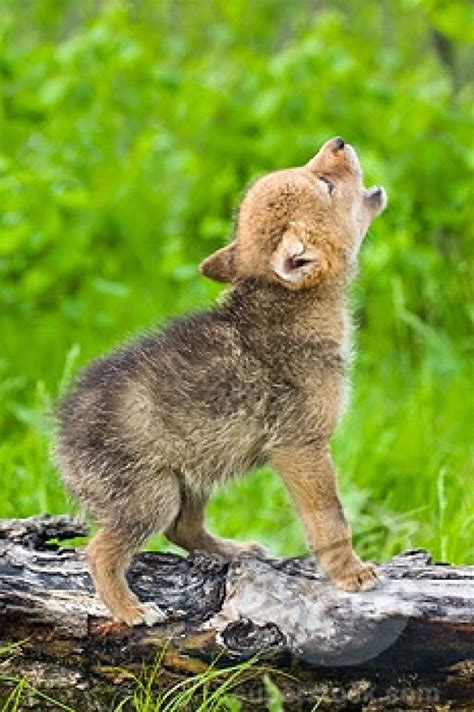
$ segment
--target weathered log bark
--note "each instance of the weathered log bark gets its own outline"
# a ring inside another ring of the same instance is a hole
[[[202,670],[218,656],[218,666],[226,666],[258,655],[260,661],[288,674],[272,676],[284,694],[286,710],[306,710],[318,704],[317,710],[474,710],[474,568],[432,563],[425,551],[409,551],[382,565],[383,585],[374,591],[354,595],[336,590],[317,569],[311,558],[226,560],[201,553],[184,558],[169,554],[144,553],[136,557],[129,573],[131,586],[143,600],[153,600],[167,611],[169,620],[152,628],[108,625],[107,611],[94,595],[81,549],[61,548],[51,541],[86,535],[85,525],[70,518],[41,516],[29,519],[0,521],[0,649],[0,704],[4,704],[20,678],[28,680],[18,709],[60,709],[59,705],[38,696],[34,689],[78,710],[109,710],[131,690],[130,673],[139,674],[144,664],[152,665],[162,650],[156,686],[163,688],[182,677]],[[265,693],[260,680],[246,675],[234,691],[244,702],[243,709],[265,709]]]

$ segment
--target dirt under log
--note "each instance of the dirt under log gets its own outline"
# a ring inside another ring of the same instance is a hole
[[[167,611],[167,621],[152,628],[111,625],[105,608],[94,595],[82,550],[60,547],[57,542],[86,534],[85,525],[69,517],[38,516],[25,520],[0,520],[0,705],[4,704],[19,680],[28,680],[18,709],[60,709],[34,690],[78,710],[109,710],[128,693],[133,684],[130,674],[139,675],[162,656],[156,686],[162,689],[189,675],[203,671],[212,662],[222,668],[254,657],[277,672],[271,676],[281,690],[288,710],[347,710],[474,710],[474,568],[432,563],[426,551],[409,551],[381,565],[383,583],[378,589],[358,595],[335,590],[310,558],[284,559],[260,558],[228,560],[200,553],[185,558],[170,554],[142,553],[135,558],[129,574],[130,584],[142,600],[153,600]],[[244,675],[234,691],[243,701],[243,709],[265,709],[265,692],[261,679]]]

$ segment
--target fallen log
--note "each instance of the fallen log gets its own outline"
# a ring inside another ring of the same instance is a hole
[[[111,624],[106,609],[94,595],[82,549],[60,547],[59,541],[87,534],[84,524],[66,516],[0,521],[0,702],[5,710],[21,687],[18,709],[42,709],[111,710],[122,700],[123,709],[136,709],[124,701],[145,668],[155,667],[153,686],[158,693],[193,674],[204,672],[212,662],[215,669],[258,658],[235,682],[233,691],[242,701],[242,709],[266,709],[266,693],[262,677],[253,673],[265,663],[289,710],[387,710],[474,710],[474,567],[433,564],[426,551],[409,551],[382,564],[383,585],[373,591],[353,595],[333,588],[309,557],[287,559],[242,558],[229,561],[199,552],[184,558],[173,554],[143,553],[135,558],[129,574],[130,584],[142,600],[153,600],[167,612],[168,620],[151,628]]]

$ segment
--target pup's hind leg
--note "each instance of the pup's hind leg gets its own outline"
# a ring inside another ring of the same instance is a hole
[[[130,542],[125,532],[120,532],[104,527],[98,531],[87,547],[87,556],[91,573],[97,594],[106,605],[114,618],[130,625],[137,625],[143,623],[152,625],[162,618],[159,609],[152,604],[141,604],[136,596],[131,591],[125,578],[125,573],[131,560],[131,556],[141,543],[136,541]]]
[[[187,489],[181,492],[181,507],[178,515],[172,525],[164,532],[168,539],[179,546],[189,551],[198,550],[221,554],[226,557],[231,557],[244,554],[265,554],[265,548],[253,541],[241,542],[220,538],[207,531],[204,525],[204,514],[206,499],[197,495]]]
[[[113,509],[106,520],[102,519],[103,526],[92,539],[87,548],[87,556],[91,573],[97,593],[109,609],[114,618],[131,626],[142,624],[152,625],[165,617],[163,612],[154,603],[141,603],[128,586],[125,575],[132,556],[153,532],[165,530],[175,518],[179,510],[179,487],[175,476],[170,474],[149,485],[145,493],[142,488],[137,487],[133,494],[133,499],[129,496],[122,504],[121,510]]]

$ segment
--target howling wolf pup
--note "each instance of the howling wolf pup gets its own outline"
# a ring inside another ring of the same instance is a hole
[[[100,526],[86,550],[96,590],[115,618],[130,625],[156,623],[165,615],[154,603],[141,603],[127,585],[125,574],[132,555],[154,532],[163,531],[171,541],[188,550],[215,552],[227,556],[262,553],[261,546],[252,542],[240,543],[215,537],[204,528],[204,508],[214,486],[266,462],[273,463],[288,488],[305,529],[308,544],[335,585],[348,591],[370,590],[378,581],[374,564],[362,562],[352,550],[350,533],[339,498],[328,445],[346,398],[345,366],[349,356],[349,323],[344,294],[355,268],[359,246],[372,220],[383,211],[387,201],[383,188],[364,188],[360,164],[354,149],[340,138],[333,138],[305,165],[271,173],[258,180],[245,194],[238,215],[233,242],[204,260],[200,271],[209,278],[233,284],[224,301],[213,309],[176,320],[160,332],[144,336],[93,362],[79,377],[59,405],[55,456],[66,484]]]

